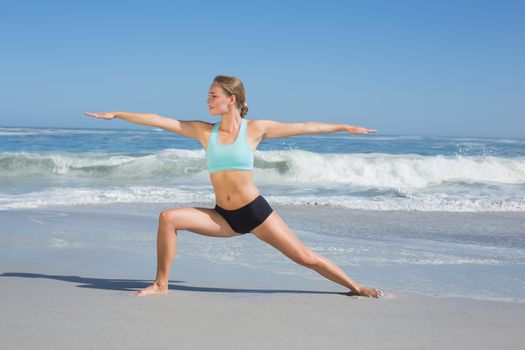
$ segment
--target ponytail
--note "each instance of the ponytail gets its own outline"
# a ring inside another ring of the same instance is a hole
[[[248,105],[245,101],[242,105],[240,113],[241,117],[244,118],[246,114],[247,116],[248,110]]]

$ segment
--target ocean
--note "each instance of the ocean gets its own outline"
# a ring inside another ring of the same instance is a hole
[[[328,257],[348,271],[375,285],[438,295],[457,295],[478,298],[525,301],[525,139],[383,135],[354,135],[335,133],[300,136],[262,141],[255,153],[253,180],[269,203],[283,211],[281,215],[298,236],[310,247]],[[10,213],[28,212],[32,223],[45,222],[37,234],[23,223],[0,228],[0,244],[4,246],[45,245],[62,247],[73,246],[111,246],[154,251],[156,216],[161,209],[199,204],[214,207],[214,194],[206,168],[204,151],[197,141],[158,129],[130,130],[112,130],[2,127],[0,131],[0,219],[9,221]],[[180,240],[186,245],[180,254],[217,263],[247,265],[284,274],[293,274],[315,279],[323,278],[313,272],[292,264],[270,248],[255,244],[253,236],[249,235],[225,241],[212,240],[198,235],[187,235]],[[109,209],[127,220],[117,221],[96,232],[91,232],[89,223],[73,230],[64,226],[68,216],[48,223],[43,217],[61,217],[57,213],[107,213]],[[133,223],[132,216],[146,217],[151,226]]]

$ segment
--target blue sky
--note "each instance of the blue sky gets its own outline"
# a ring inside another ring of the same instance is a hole
[[[155,113],[184,120],[217,120],[208,115],[205,101],[209,85],[215,74],[238,75],[245,84],[250,111],[248,118],[277,120],[282,122],[319,121],[360,125],[377,129],[384,134],[464,136],[525,137],[525,1],[266,1],[262,2],[236,1],[13,1],[0,1],[0,94],[0,126],[76,127],[85,128],[135,128],[122,120],[106,121],[84,117],[82,111],[97,112],[111,110]]]

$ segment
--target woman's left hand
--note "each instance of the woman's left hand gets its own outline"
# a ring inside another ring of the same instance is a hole
[[[357,126],[347,125],[347,130],[349,133],[356,134],[362,134],[375,133],[378,131],[374,129],[370,129],[363,127]]]

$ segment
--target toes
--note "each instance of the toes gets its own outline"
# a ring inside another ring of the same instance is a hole
[[[138,297],[143,296],[149,294],[147,288],[144,288],[144,289],[132,292],[131,295],[132,296]]]
[[[166,295],[168,294],[167,290],[162,290],[156,287],[152,286],[148,287],[147,287],[139,291],[135,291],[131,293],[131,296],[142,297],[140,296],[157,295]]]

